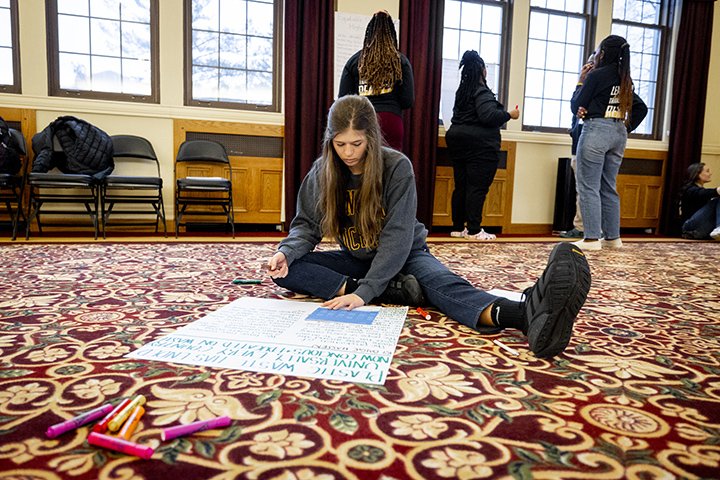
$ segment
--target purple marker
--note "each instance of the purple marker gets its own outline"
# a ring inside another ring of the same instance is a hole
[[[104,416],[114,408],[111,404],[106,404],[100,407],[99,407],[73,418],[63,422],[53,425],[47,429],[46,436],[50,438],[54,438],[66,432],[77,428]]]
[[[188,424],[168,428],[161,432],[161,437],[164,442],[178,437],[188,435],[200,431],[229,426],[232,422],[231,418],[227,416],[222,416],[217,418],[205,421],[199,421]]]

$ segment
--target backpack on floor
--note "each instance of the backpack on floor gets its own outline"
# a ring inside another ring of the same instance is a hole
[[[15,175],[21,170],[21,162],[18,150],[14,140],[11,134],[9,125],[0,116],[0,174],[8,174]]]

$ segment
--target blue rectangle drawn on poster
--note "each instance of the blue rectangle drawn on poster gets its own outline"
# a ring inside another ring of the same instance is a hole
[[[371,325],[379,312],[375,311],[347,310],[336,310],[325,308],[318,308],[307,317],[307,320],[315,320],[367,325]]]

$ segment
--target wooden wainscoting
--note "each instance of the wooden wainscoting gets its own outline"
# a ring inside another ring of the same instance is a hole
[[[621,228],[646,228],[657,230],[659,226],[667,155],[667,151],[656,151],[633,149],[626,149],[617,180],[617,190],[620,196],[621,212]]]
[[[232,177],[234,212],[235,223],[281,225],[283,162],[284,126],[193,120],[174,120],[174,151],[176,156],[180,145],[184,140],[197,139],[217,141],[225,146],[232,166]],[[187,172],[185,166],[181,163],[176,165],[175,178],[186,176],[222,176],[229,179],[229,168],[220,168],[215,172]]]
[[[511,223],[516,146],[516,142],[502,141],[501,146],[500,164],[487,196],[483,209],[482,226],[499,226],[505,231],[509,230]],[[453,168],[447,154],[447,149],[444,137],[439,137],[437,163],[435,177],[435,185],[433,211],[433,226],[452,226],[452,214],[451,199],[454,186]]]

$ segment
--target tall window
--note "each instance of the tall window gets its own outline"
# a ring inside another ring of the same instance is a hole
[[[508,5],[506,0],[447,0],[445,4],[445,11],[443,37],[443,65],[442,70],[440,115],[446,129],[450,124],[455,96],[460,80],[459,62],[466,50],[476,50],[485,62],[487,70],[487,82],[490,89],[502,99],[506,95],[507,50],[506,40],[509,36],[509,25]]]
[[[153,102],[158,102],[157,49],[157,0],[48,0],[48,41],[50,84],[50,94],[91,98]]]
[[[613,4],[613,16],[612,33],[624,37],[630,45],[631,73],[636,92],[648,106],[648,114],[645,119],[634,133],[660,138],[661,130],[664,89],[669,38],[669,32],[671,20],[670,2],[666,0],[615,0]]]
[[[530,130],[565,131],[570,127],[572,118],[570,101],[576,86],[580,70],[591,50],[588,46],[592,19],[590,12],[590,3],[586,0],[531,0],[523,119],[523,129]]]
[[[185,0],[186,10],[186,105],[238,108],[269,111],[279,111],[280,83],[280,57],[279,53],[282,5],[280,0]]]
[[[0,0],[0,92],[11,93],[20,93],[19,57],[17,36],[18,29],[17,0]]]

